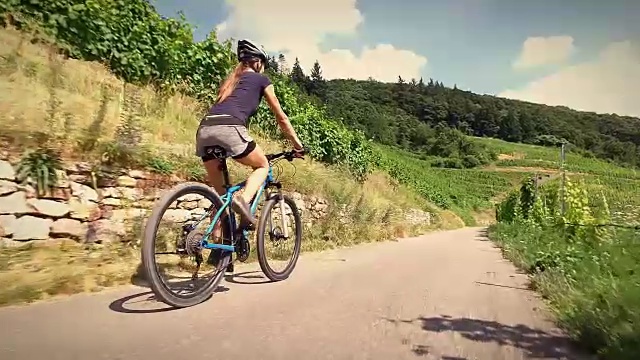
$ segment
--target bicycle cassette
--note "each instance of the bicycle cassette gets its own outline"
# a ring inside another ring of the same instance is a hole
[[[204,233],[201,231],[192,231],[185,237],[185,249],[188,255],[193,256],[201,253],[203,247],[202,244],[202,240],[204,237]]]

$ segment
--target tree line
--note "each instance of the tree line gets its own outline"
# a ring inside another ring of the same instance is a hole
[[[305,74],[296,59],[289,76],[298,87],[325,106],[329,115],[342,121],[349,126],[361,130],[369,137],[380,143],[400,147],[418,154],[438,155],[437,151],[445,150],[439,156],[449,157],[451,151],[457,151],[465,155],[464,146],[453,149],[439,149],[433,146],[434,138],[443,134],[443,129],[448,128],[465,135],[496,138],[508,141],[548,146],[558,146],[563,143],[572,145],[567,148],[589,157],[597,157],[628,166],[640,166],[640,119],[634,117],[578,111],[561,106],[550,106],[478,94],[444,86],[442,82],[432,79],[425,82],[421,79],[407,81],[399,76],[395,83],[385,83],[373,80],[336,79],[328,81],[323,78],[320,64],[316,61],[309,75]]]

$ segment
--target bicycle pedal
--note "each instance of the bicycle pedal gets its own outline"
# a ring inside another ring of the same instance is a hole
[[[234,271],[234,265],[233,263],[229,263],[226,268],[226,272],[229,273],[233,273]]]

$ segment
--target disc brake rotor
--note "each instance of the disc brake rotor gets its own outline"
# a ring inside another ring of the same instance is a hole
[[[269,232],[270,239],[277,247],[285,238],[282,229],[278,226],[276,226],[273,230]]]

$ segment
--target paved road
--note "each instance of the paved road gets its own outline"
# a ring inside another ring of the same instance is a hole
[[[154,301],[146,288],[130,287],[27,306],[0,309],[0,359],[94,360],[101,359],[265,359],[446,359],[450,360],[477,359],[578,359],[567,355],[567,342],[548,321],[535,294],[526,289],[526,276],[516,274],[514,267],[482,235],[484,230],[467,228],[393,242],[369,244],[352,248],[302,256],[292,278],[280,283],[267,283],[255,265],[236,267],[236,277],[222,283],[223,289],[207,302],[193,308],[165,311],[165,306]]]

